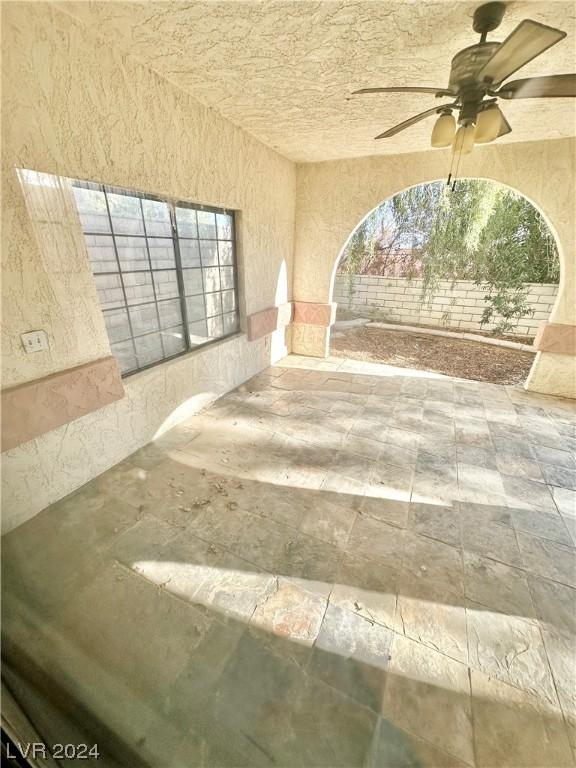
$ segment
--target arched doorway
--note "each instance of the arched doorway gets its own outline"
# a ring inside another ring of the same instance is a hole
[[[414,185],[445,178],[449,153],[439,150],[396,156],[381,155],[299,166],[298,172],[298,209],[293,280],[294,304],[312,305],[325,313],[323,322],[295,315],[291,336],[293,353],[323,357],[328,354],[331,318],[331,287],[335,264],[350,234],[365,215],[391,196]],[[546,218],[558,245],[561,270],[557,301],[539,343],[535,362],[526,385],[527,389],[537,392],[576,398],[576,377],[574,373],[576,349],[576,262],[574,255],[576,244],[572,212],[576,203],[576,192],[570,179],[574,160],[574,141],[570,139],[483,146],[468,156],[464,175],[470,178],[490,179],[508,185],[531,201]]]
[[[540,326],[548,320],[557,298],[560,275],[560,262],[556,237],[542,212],[528,198],[508,186],[488,179],[463,178],[454,193],[441,180],[410,186],[374,207],[350,233],[335,263],[331,281],[331,298],[338,306],[337,320],[331,336],[331,354],[455,376],[501,384],[523,384],[536,356],[532,344]]]

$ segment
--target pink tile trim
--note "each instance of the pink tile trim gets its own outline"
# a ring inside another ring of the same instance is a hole
[[[113,357],[106,357],[74,368],[58,372],[47,377],[7,388],[1,392],[2,414],[1,448],[2,452],[10,449],[124,397],[124,388],[116,361]]]
[[[293,321],[297,323],[322,326],[327,327],[331,325],[335,322],[335,318],[336,304],[332,303],[324,304],[320,303],[294,302],[294,312]]]
[[[252,341],[282,328],[289,324],[292,318],[292,305],[290,302],[276,307],[272,307],[253,314],[247,317],[247,330],[248,340]]]
[[[544,323],[540,328],[534,342],[534,347],[540,351],[566,355],[576,356],[576,326],[566,324]]]

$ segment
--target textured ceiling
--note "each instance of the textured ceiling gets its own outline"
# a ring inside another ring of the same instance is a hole
[[[383,85],[447,86],[451,58],[460,49],[479,41],[470,24],[477,3],[373,0],[369,2],[334,0],[319,2],[300,1],[248,0],[189,2],[72,2],[61,3],[62,9],[72,14],[116,45],[284,155],[296,161],[317,161],[366,155],[420,151],[428,148],[433,117],[390,139],[374,141],[373,136],[436,103],[434,95],[388,94],[347,98],[355,88]],[[489,39],[503,40],[521,19],[528,17],[568,31],[568,37],[517,73],[513,78],[575,71],[575,3],[558,0],[551,2],[510,2],[503,24]],[[576,119],[576,99],[507,101],[502,105],[514,132],[498,141],[523,141],[574,135]]]

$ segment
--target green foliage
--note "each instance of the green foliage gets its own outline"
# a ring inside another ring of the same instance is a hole
[[[374,245],[375,239],[372,233],[372,219],[373,213],[361,222],[353,233],[347,245],[345,258],[343,258],[339,266],[340,273],[345,274],[360,274],[366,267],[366,262],[370,257]]]
[[[556,245],[553,237],[543,218],[526,199],[505,190],[500,192],[496,199],[493,211],[481,233],[477,253],[477,270],[480,275],[484,274],[492,282],[518,285],[524,282],[559,282],[559,263]]]
[[[534,311],[528,304],[526,291],[523,286],[517,287],[499,285],[495,286],[487,285],[488,292],[485,298],[488,304],[483,311],[481,324],[491,322],[496,315],[500,318],[493,331],[504,333],[513,329],[516,325],[513,321],[526,316],[532,315]]]
[[[513,321],[534,313],[528,305],[526,283],[559,282],[559,260],[553,236],[542,217],[526,199],[509,192],[501,192],[498,197],[492,214],[482,232],[478,248],[475,281],[486,288],[488,305],[483,314],[482,323],[492,322],[497,315],[501,318],[495,329],[500,331],[510,330],[516,325]]]
[[[353,233],[346,250],[346,257],[340,265],[340,273],[348,275],[349,283],[349,299],[350,305],[353,297],[354,276],[361,273],[366,269],[367,263],[372,257],[374,251],[375,241],[375,237],[373,231],[373,216],[372,214],[363,220]]]
[[[411,248],[416,252],[427,240],[436,205],[441,194],[443,184],[422,185],[405,191],[388,200],[366,217],[352,234],[339,265],[339,273],[350,276],[351,281],[355,274],[380,273],[384,274],[393,262],[398,249],[405,248],[407,239]],[[406,267],[409,273],[416,264],[408,263]]]
[[[554,283],[559,281],[559,265],[557,249],[553,236],[539,212],[523,197],[494,182],[483,180],[460,180],[454,193],[442,182],[421,185],[396,195],[370,214],[352,236],[341,263],[339,272],[349,274],[351,290],[354,274],[370,273],[387,274],[400,248],[411,255],[402,261],[402,274],[408,278],[421,277],[423,281],[423,297],[433,295],[440,280],[471,280],[485,288],[488,305],[482,317],[482,323],[497,322],[494,332],[504,332],[513,328],[517,320],[532,313],[527,301],[526,283]]]

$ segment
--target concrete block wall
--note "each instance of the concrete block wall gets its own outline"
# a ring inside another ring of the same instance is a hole
[[[448,328],[459,328],[469,330],[491,330],[496,323],[481,325],[482,312],[487,304],[483,288],[470,281],[441,281],[434,295],[422,298],[422,279],[391,278],[367,275],[355,275],[353,279],[351,292],[349,276],[336,276],[333,300],[338,303],[339,311],[348,310],[360,317],[368,317],[386,322],[431,325]],[[534,336],[542,322],[548,319],[557,294],[558,286],[549,284],[527,284],[529,289],[529,303],[534,311],[533,315],[520,319],[510,334],[522,336]]]

